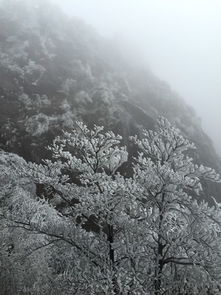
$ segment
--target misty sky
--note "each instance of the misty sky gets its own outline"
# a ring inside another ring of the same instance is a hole
[[[143,56],[145,61],[149,64],[154,73],[162,79],[168,81],[171,87],[175,90],[190,104],[195,108],[198,114],[202,119],[202,123],[204,128],[213,140],[221,156],[221,134],[220,130],[221,122],[220,108],[221,88],[221,0],[50,0],[61,5],[68,14],[80,17],[97,29],[100,34],[107,36],[111,38],[122,39],[132,43]]]

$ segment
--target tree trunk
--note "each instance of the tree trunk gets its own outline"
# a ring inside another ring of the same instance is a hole
[[[158,238],[157,258],[156,261],[157,266],[156,264],[155,279],[154,285],[155,289],[155,295],[160,295],[161,283],[161,278],[163,267],[163,263],[162,258],[164,246],[160,241]]]
[[[158,229],[159,233],[158,232],[157,250],[156,264],[155,277],[154,287],[155,289],[155,295],[160,295],[161,286],[162,282],[161,275],[162,277],[163,263],[163,259],[162,261],[163,254],[163,250],[165,246],[163,243],[161,235],[162,234],[163,216],[163,206],[165,195],[163,192],[162,199],[162,204],[160,209],[159,207],[159,225]]]
[[[114,250],[112,246],[112,245],[114,241],[114,234],[113,225],[108,225],[108,235],[107,239],[109,243],[109,258],[110,260],[113,273],[115,272],[115,255]],[[115,295],[119,294],[119,290],[116,278],[114,277],[113,276],[112,282],[114,290],[113,289]]]

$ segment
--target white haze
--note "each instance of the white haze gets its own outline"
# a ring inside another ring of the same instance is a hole
[[[209,0],[50,0],[61,6],[67,13],[84,19],[88,24],[92,24],[97,30],[101,34],[111,38],[122,39],[135,45],[144,58],[144,62],[148,63],[155,74],[167,82],[185,99],[187,103],[193,106],[202,120],[202,124],[205,130],[213,140],[219,154],[221,155],[221,133],[219,129],[221,125],[220,107],[221,85],[221,0]]]

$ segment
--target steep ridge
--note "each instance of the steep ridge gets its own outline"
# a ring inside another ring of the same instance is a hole
[[[213,147],[211,140],[202,130],[199,119],[192,108],[187,105],[165,82],[161,81],[148,70],[129,61],[113,42],[103,39],[90,27],[84,24],[81,20],[68,18],[56,7],[43,1],[1,0],[0,5],[0,121],[0,146],[3,150],[16,153],[28,160],[39,162],[48,155],[46,146],[50,144],[53,138],[64,129],[70,129],[76,120],[82,120],[90,126],[94,124],[100,124],[122,135],[132,155],[135,151],[128,141],[129,136],[140,132],[142,128],[153,128],[157,117],[163,115],[176,124],[190,140],[196,144],[197,150],[194,154],[195,159],[220,171],[220,161]],[[221,200],[221,185],[210,187],[206,184],[206,194],[215,196]]]

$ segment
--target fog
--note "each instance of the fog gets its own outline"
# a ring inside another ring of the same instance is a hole
[[[194,107],[197,113],[202,119],[202,124],[204,129],[210,136],[213,140],[219,154],[221,155],[221,135],[219,129],[221,125],[220,107],[221,85],[221,40],[220,36],[221,26],[221,1],[217,0],[119,0],[50,0],[61,6],[69,15],[73,15],[83,19],[89,24],[93,25],[100,34],[118,40],[125,40],[125,43],[131,43],[143,57],[144,63],[148,63],[154,73],[162,79],[168,82],[172,88],[176,91],[184,98],[186,102]]]

